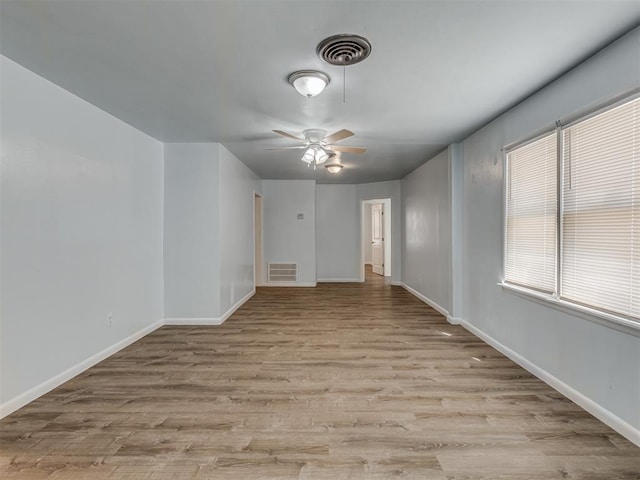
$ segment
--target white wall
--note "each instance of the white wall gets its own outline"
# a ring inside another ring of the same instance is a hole
[[[236,307],[254,291],[253,259],[254,255],[254,192],[260,193],[260,179],[221,144],[215,143],[167,143],[165,147],[165,199],[164,203],[165,225],[164,233],[165,315],[169,323],[220,323]]]
[[[219,144],[219,219],[221,228],[219,229],[220,241],[220,312],[224,313],[229,311],[232,307],[254,291],[254,192],[260,193],[260,183],[257,176],[223,146]]]
[[[2,161],[0,175],[1,297],[0,400],[4,414],[69,378],[67,370],[139,332],[153,327],[163,316],[162,225],[163,163],[163,144],[151,138],[6,58],[1,56],[0,73]],[[111,312],[112,326],[108,325],[107,317]]]
[[[592,411],[640,442],[640,337],[597,324],[577,315],[561,311],[506,291],[497,286],[502,274],[502,254],[503,168],[500,147],[525,138],[560,119],[606,101],[615,96],[640,86],[640,28],[635,30],[471,136],[463,142],[464,168],[463,172],[464,192],[460,237],[461,243],[463,294],[460,316],[470,327],[520,356],[522,361],[548,375],[570,392]]]
[[[357,244],[362,245],[362,236],[361,232],[362,212],[360,205],[363,200],[367,200],[388,198],[391,199],[391,249],[392,271],[391,279],[393,283],[399,284],[402,279],[402,268],[401,264],[402,246],[402,211],[401,180],[390,181],[356,185],[356,200],[358,203],[357,215],[358,235],[359,239]],[[364,275],[364,269],[362,265],[361,274]]]
[[[215,143],[166,143],[164,155],[164,264],[165,281],[164,312],[166,318],[214,318],[220,315],[219,196],[218,180],[219,160],[219,145]]]
[[[449,313],[451,306],[451,206],[449,171],[450,167],[450,155],[447,149],[402,179],[403,210],[404,220],[402,266],[403,283],[438,305],[440,310]]]
[[[356,185],[316,185],[316,216],[317,239],[317,271],[318,281],[359,281],[360,273],[360,256],[357,214]]]
[[[268,262],[289,262],[298,264],[298,283],[306,285],[314,285],[316,281],[316,222],[315,215],[316,209],[315,180],[262,180],[264,227],[263,233],[264,249],[264,271],[266,272]],[[301,220],[297,219],[297,213],[302,213],[305,218]]]
[[[462,226],[464,210],[464,166],[463,149],[462,144],[450,144],[447,150],[449,155],[451,221],[451,248],[450,252],[451,260],[450,308],[448,313],[450,318],[456,318],[460,317],[462,308],[462,300],[464,297],[464,277],[463,266],[465,262],[463,255],[462,243],[463,239],[461,232],[463,231]]]

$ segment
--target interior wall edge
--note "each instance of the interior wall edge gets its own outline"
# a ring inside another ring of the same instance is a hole
[[[400,286],[413,295],[425,303],[433,308],[441,314],[445,316],[445,318],[449,318],[449,312],[443,307],[434,301],[422,294],[406,283],[400,282],[399,286]]]
[[[88,369],[151,333],[164,325],[164,320],[161,319],[150,325],[121,340],[60,373],[56,375],[25,392],[7,401],[0,405],[0,419],[12,413],[82,373]]]
[[[221,325],[229,318],[246,302],[255,295],[257,289],[254,289],[238,301],[232,306],[222,315],[219,317],[168,317],[164,319],[164,325],[171,326],[186,326]]]

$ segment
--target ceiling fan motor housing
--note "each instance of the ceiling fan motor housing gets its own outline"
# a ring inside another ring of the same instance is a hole
[[[304,138],[312,145],[320,145],[326,136],[327,132],[321,129],[307,129],[303,131]]]

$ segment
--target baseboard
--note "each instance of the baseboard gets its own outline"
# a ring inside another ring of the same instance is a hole
[[[448,324],[449,323],[453,325],[461,325],[463,321],[461,318],[457,317],[453,317],[449,315],[447,317]]]
[[[583,394],[573,388],[545,370],[536,365],[524,357],[498,341],[463,319],[454,319],[463,327],[476,336],[540,379],[575,403],[636,445],[640,447],[640,430],[631,425]]]
[[[254,296],[256,292],[255,287],[251,291],[238,301],[225,312],[219,319],[221,324],[223,323],[230,317],[245,303]]]
[[[401,282],[397,281],[391,281],[391,285],[396,286],[404,287],[403,286],[405,285]]]
[[[316,282],[305,282],[307,283],[300,282],[296,282],[268,283],[268,282],[264,284],[263,283],[262,287],[314,287],[318,286]]]
[[[93,366],[164,325],[163,320],[159,320],[124,339],[73,366],[12,399],[0,405],[0,419],[10,414],[73,378]]]
[[[316,280],[319,283],[352,283],[356,282],[359,283],[361,282],[360,278],[320,278]]]
[[[164,319],[164,325],[171,326],[195,326],[216,325],[220,325],[223,323],[219,317],[169,317]]]
[[[422,301],[430,306],[443,315],[447,318],[449,318],[449,314],[447,310],[435,302],[419,292],[411,287],[404,283],[401,283],[400,286],[401,286],[410,293],[415,296]]]
[[[237,302],[222,315],[219,317],[172,317],[164,319],[164,324],[171,326],[194,326],[217,325],[223,324],[230,316],[253,296],[256,292],[255,288]]]

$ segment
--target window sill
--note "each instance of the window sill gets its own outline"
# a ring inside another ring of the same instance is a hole
[[[597,324],[628,334],[640,337],[640,323],[617,315],[599,311],[594,309],[564,300],[558,299],[550,295],[539,292],[518,286],[501,282],[497,284],[509,293],[513,293],[571,315],[576,316]]]

